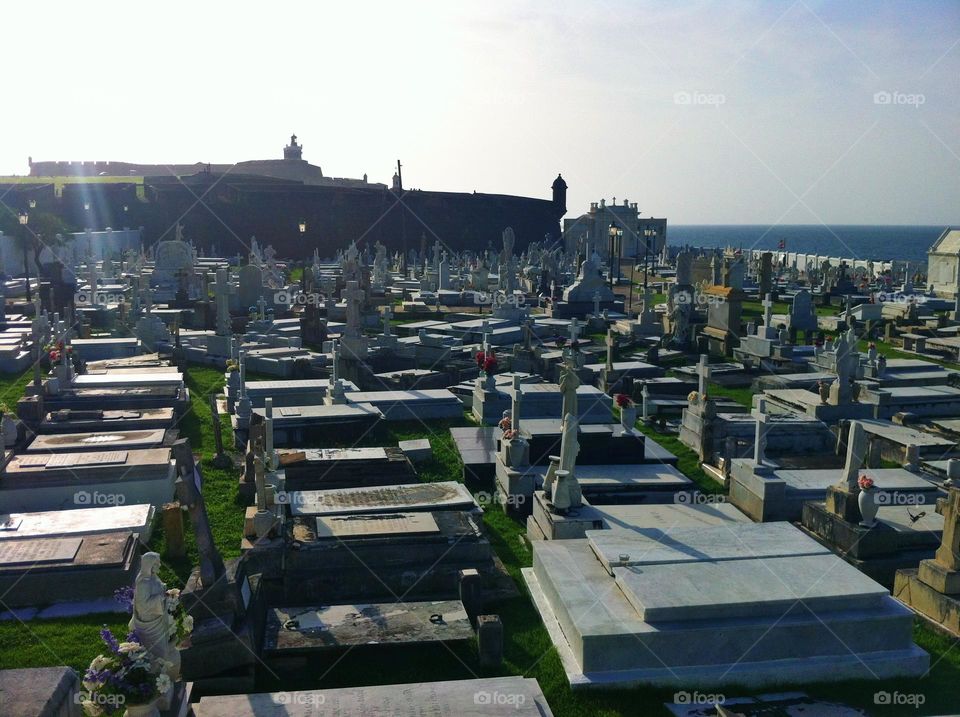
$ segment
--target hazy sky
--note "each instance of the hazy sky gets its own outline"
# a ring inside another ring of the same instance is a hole
[[[556,2],[396,2],[194,2],[16,3],[4,9],[5,100],[2,111],[6,140],[0,143],[0,173],[27,174],[27,158],[155,162],[224,162],[278,157],[293,130],[305,146],[304,157],[332,176],[361,177],[389,183],[397,157],[403,161],[406,187],[547,196],[557,171],[569,182],[568,216],[576,216],[601,197],[636,200],[645,215],[668,216],[670,223],[960,223],[960,2]]]

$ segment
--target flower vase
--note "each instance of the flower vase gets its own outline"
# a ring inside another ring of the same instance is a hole
[[[635,425],[637,417],[637,406],[626,406],[621,408],[621,425],[627,429],[633,429]]]
[[[156,698],[150,702],[142,704],[130,704],[126,706],[125,717],[161,717]]]
[[[858,504],[862,518],[860,524],[862,527],[873,528],[876,524],[876,516],[879,508],[876,498],[876,490],[871,489],[861,489],[858,498]]]

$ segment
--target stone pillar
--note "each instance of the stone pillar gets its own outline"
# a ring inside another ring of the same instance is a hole
[[[478,615],[477,620],[478,643],[480,666],[486,668],[496,668],[502,664],[504,635],[502,623],[498,615]]]
[[[184,528],[181,504],[175,501],[162,505],[162,522],[165,538],[165,555],[169,558],[181,558],[186,556],[186,548],[184,540]]]
[[[471,622],[476,626],[478,617],[483,609],[482,584],[480,573],[475,569],[471,568],[458,570],[458,586],[459,598],[463,605]]]

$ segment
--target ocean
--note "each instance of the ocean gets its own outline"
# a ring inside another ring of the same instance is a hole
[[[875,260],[900,260],[926,264],[928,250],[945,230],[946,226],[876,226],[836,225],[827,227],[820,225],[784,225],[771,227],[767,225],[668,225],[667,234],[669,246],[676,247],[685,245],[723,248],[729,245],[735,248],[778,250],[783,239],[786,251],[837,257]]]

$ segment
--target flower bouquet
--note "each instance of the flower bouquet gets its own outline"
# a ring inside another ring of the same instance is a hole
[[[180,589],[173,588],[166,591],[167,599],[166,603],[168,612],[176,628],[175,640],[175,644],[179,646],[185,641],[193,630],[194,620],[192,616],[187,613],[180,600]]]
[[[159,697],[167,693],[173,685],[166,674],[156,672],[150,657],[134,632],[127,635],[126,641],[120,643],[107,627],[99,632],[109,651],[94,658],[84,675],[80,697],[80,702],[85,714],[91,717],[137,713],[148,715],[158,713],[152,703]]]
[[[861,475],[858,479],[858,484],[861,490],[867,491],[872,489],[875,485],[874,480],[866,475]]]
[[[617,406],[622,409],[624,408],[628,408],[634,405],[634,402],[631,397],[627,394],[620,393],[615,394],[614,399]]]

